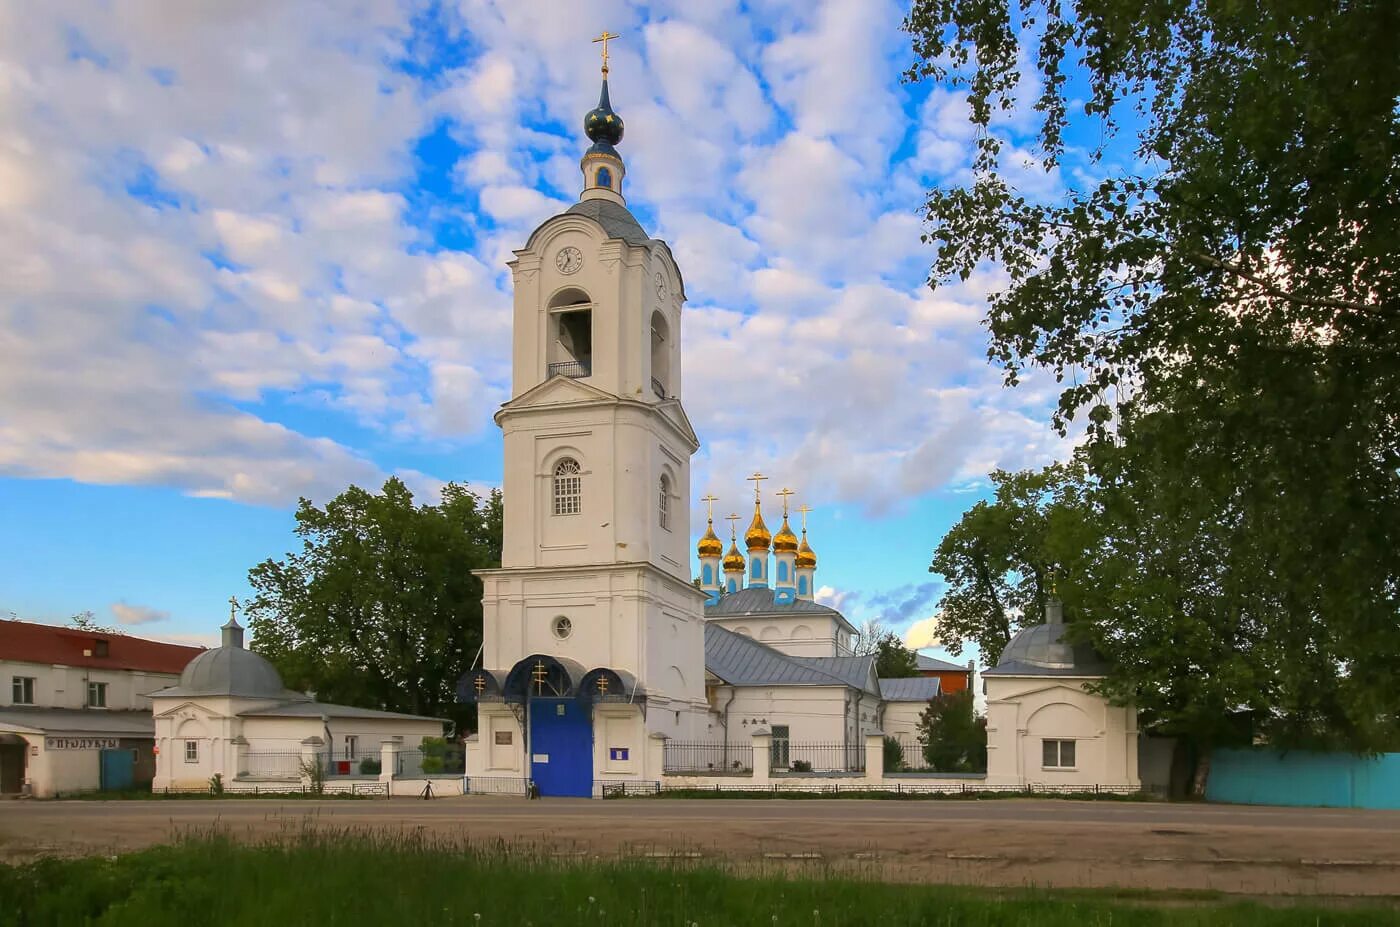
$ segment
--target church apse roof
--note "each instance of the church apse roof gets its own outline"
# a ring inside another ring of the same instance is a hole
[[[705,662],[707,670],[728,684],[739,686],[783,685],[806,686],[845,686],[878,694],[871,686],[871,669],[875,657],[798,657],[787,655],[754,639],[708,623],[705,628]]]
[[[853,632],[855,627],[837,610],[808,600],[797,599],[785,604],[776,603],[774,589],[755,586],[722,595],[716,603],[705,606],[706,618],[725,618],[779,616],[786,616],[802,614],[819,615],[835,618]]]

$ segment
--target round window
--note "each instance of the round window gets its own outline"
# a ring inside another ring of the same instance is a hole
[[[568,617],[560,616],[553,621],[553,633],[559,639],[565,639],[570,636],[572,629],[572,622]]]

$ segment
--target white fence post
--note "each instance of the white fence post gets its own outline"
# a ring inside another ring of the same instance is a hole
[[[865,738],[865,778],[871,783],[880,783],[884,781],[884,732],[876,731],[867,734]]]
[[[385,784],[386,794],[392,794],[392,781],[396,772],[399,747],[398,742],[391,740],[385,740],[381,742],[380,757],[380,763],[381,767],[378,779],[380,783]]]
[[[753,731],[752,736],[753,758],[753,772],[752,777],[755,785],[768,785],[771,781],[771,760],[772,735],[768,728],[760,727]]]

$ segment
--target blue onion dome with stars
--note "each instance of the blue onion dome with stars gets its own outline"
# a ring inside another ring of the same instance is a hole
[[[614,112],[611,106],[609,96],[608,79],[604,77],[598,106],[587,113],[584,119],[584,127],[587,137],[595,143],[589,152],[602,152],[617,155],[614,146],[620,142],[624,134],[624,124],[622,118]]]

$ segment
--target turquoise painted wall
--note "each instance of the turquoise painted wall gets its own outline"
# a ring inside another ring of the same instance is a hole
[[[1400,753],[1383,754],[1377,757],[1358,757],[1348,754],[1332,754],[1295,751],[1284,753],[1267,749],[1217,750],[1212,755],[1206,796],[1208,800],[1233,803],[1325,807],[1351,807],[1373,809],[1400,809]]]

